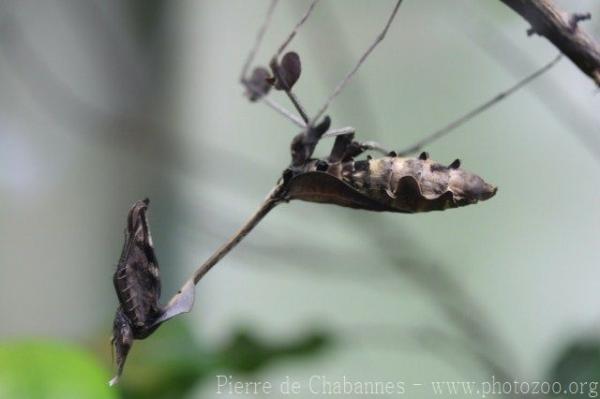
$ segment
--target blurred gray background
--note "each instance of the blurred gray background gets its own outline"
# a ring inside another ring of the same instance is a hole
[[[0,13],[0,338],[44,337],[81,342],[108,338],[116,302],[111,279],[121,248],[127,210],[134,201],[149,196],[154,240],[161,268],[165,298],[253,212],[289,161],[289,142],[298,129],[263,105],[248,103],[237,78],[266,11],[268,1],[55,1],[2,1]],[[336,343],[322,356],[276,362],[261,370],[256,379],[307,378],[312,375],[426,383],[433,379],[474,379],[489,376],[475,360],[437,339],[422,341],[421,329],[461,334],[482,327],[510,373],[523,381],[543,377],[563,346],[579,336],[598,336],[600,286],[599,253],[600,98],[594,84],[566,59],[539,80],[426,149],[443,164],[459,157],[465,167],[500,187],[495,199],[475,206],[438,213],[411,215],[371,213],[298,202],[279,207],[198,285],[196,309],[184,318],[197,339],[209,347],[221,345],[239,325],[249,326],[268,342],[280,342],[318,328],[333,334]],[[355,126],[359,140],[377,140],[392,148],[403,148],[501,91],[551,60],[558,51],[542,37],[526,37],[527,23],[498,1],[458,0],[405,1],[385,40],[329,110],[335,126]],[[393,1],[323,0],[290,46],[302,57],[303,74],[295,90],[310,112],[316,110],[378,32],[393,6]],[[282,0],[256,61],[264,65],[310,3]],[[557,1],[570,11],[600,12],[598,0]],[[216,385],[212,379],[194,389],[187,397],[211,397]],[[456,299],[464,315],[448,314],[443,305]],[[598,17],[582,26],[600,38]],[[415,389],[410,397],[429,397],[429,391]],[[448,277],[455,283],[449,291],[439,288]],[[318,153],[329,151],[324,140]]]

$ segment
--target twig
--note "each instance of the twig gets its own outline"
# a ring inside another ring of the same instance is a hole
[[[278,183],[271,191],[259,208],[243,226],[225,243],[217,250],[195,271],[190,279],[196,285],[207,272],[238,244],[274,207],[284,201],[282,194],[284,188],[282,183]]]
[[[283,52],[296,35],[299,29],[306,21],[308,19],[319,0],[313,0],[309,7],[305,13],[296,25],[292,31],[286,39],[281,45],[275,54],[273,58],[278,59]]]
[[[406,156],[419,151],[426,145],[442,137],[458,127],[464,124],[479,114],[483,112],[520,89],[550,69],[561,60],[563,54],[560,54],[550,62],[530,75],[518,82],[507,90],[498,94],[491,99],[472,110],[438,130],[430,134],[416,143],[398,152],[398,156]]]
[[[402,0],[398,0],[382,32],[377,36],[375,40],[363,54],[353,68],[342,80],[334,90],[309,124],[309,126],[313,126],[325,112],[329,106],[346,85],[375,48],[385,37],[389,28],[393,21],[402,2]]]
[[[578,27],[578,22],[588,18],[589,14],[570,14],[560,9],[550,0],[500,0],[506,5],[512,9],[531,24],[528,34],[536,33],[547,38],[551,42],[565,55],[577,65],[579,69],[591,78],[600,87],[600,44],[592,37]]]
[[[256,39],[254,45],[249,53],[247,58],[243,66],[240,77],[240,81],[245,84],[247,77],[248,71],[261,44],[265,33],[271,21],[274,10],[279,0],[271,0],[265,19],[257,34]]]
[[[544,85],[530,86],[529,91],[536,96],[541,105],[569,130],[596,161],[600,163],[600,137],[594,133],[599,129],[591,112],[587,112],[574,101],[572,97],[554,80],[547,80]],[[471,15],[463,20],[460,31],[470,40],[501,66],[507,72],[516,79],[520,78],[522,68],[535,69],[535,63],[531,55],[520,47],[490,20],[486,20],[487,10],[482,8],[482,12],[475,16]]]
[[[262,42],[267,29],[270,24],[276,6],[279,0],[272,0],[266,14],[265,19],[258,32],[256,38],[254,45],[249,53],[247,58],[243,66],[240,76],[240,81],[245,88],[253,93],[258,94],[261,101],[300,127],[305,128],[306,124],[278,103],[262,95],[262,93],[250,84],[247,74],[249,69]]]
[[[251,82],[245,78],[241,80],[241,83],[247,90],[253,94],[257,94],[257,101],[260,101],[268,106],[298,126],[304,129],[306,127],[306,123],[284,107],[275,101],[269,98],[263,93],[251,84]]]
[[[303,121],[308,125],[310,121],[308,116],[304,108],[300,103],[296,96],[295,95],[291,90],[292,89],[286,89],[285,92],[288,97],[300,115]]]
[[[352,53],[352,47],[349,42],[355,42],[354,38],[347,35],[343,32],[342,26],[346,24],[346,20],[331,9],[336,3],[329,1],[319,3],[319,13],[321,21],[327,21],[326,30],[306,30],[306,34],[310,36],[309,41],[314,44],[309,49],[317,59],[334,47],[336,54],[336,58],[346,65],[352,65],[356,57]],[[345,100],[338,99],[338,111],[335,120],[344,120],[346,111],[351,110],[352,115],[364,125],[370,127],[371,134],[375,135],[382,130],[377,127],[377,120],[372,109],[377,106],[367,99],[363,80],[359,73],[353,78],[352,85],[353,95]],[[328,86],[335,87],[340,78],[339,72],[332,68],[317,68],[317,72],[325,82],[330,82]],[[327,41],[321,40],[322,35],[326,35]],[[342,101],[346,101],[341,106]]]
[[[308,19],[319,0],[313,0],[305,13],[295,26],[292,31],[273,56],[270,63],[273,72],[277,80],[283,82],[284,80],[281,75],[279,69],[278,59],[289,44],[296,35],[299,29]],[[292,91],[290,87],[284,87],[284,91],[300,115],[304,122],[308,125],[309,119],[304,107],[301,104],[298,99]]]
[[[293,123],[303,129],[305,129],[307,125],[304,121],[293,114],[285,108],[266,96],[260,97],[260,101],[264,103],[285,117]]]

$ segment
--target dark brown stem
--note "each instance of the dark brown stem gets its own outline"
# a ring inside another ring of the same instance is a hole
[[[305,13],[300,20],[295,26],[292,31],[276,52],[271,61],[271,68],[276,78],[285,85],[288,85],[281,77],[279,72],[278,61],[279,58],[296,35],[299,30],[309,18],[319,0],[313,0]],[[309,124],[309,118],[304,108],[300,103],[298,99],[291,90],[291,87],[284,87],[284,91],[298,112],[305,124]]]
[[[284,187],[281,183],[276,185],[265,199],[259,208],[241,228],[209,258],[195,271],[192,277],[194,284],[197,284],[207,272],[238,244],[274,207],[284,201],[283,195]]]
[[[547,38],[551,42],[600,87],[600,46],[594,38],[578,27],[578,22],[589,18],[589,14],[570,14],[560,9],[550,0],[500,0],[530,23],[531,27],[529,33],[536,33]]]
[[[257,101],[259,101],[265,104],[290,121],[302,129],[306,128],[306,122],[299,118],[294,114],[289,111],[278,103],[262,93],[261,91],[256,89],[246,78],[240,81],[244,87],[250,92],[258,95],[259,96]]]
[[[288,97],[300,115],[303,121],[307,124],[309,123],[309,118],[304,108],[299,102],[297,98],[294,93],[290,90],[285,90],[286,93]]]
[[[304,122],[307,126],[309,122],[309,118],[304,108],[300,103],[295,95],[292,91],[288,83],[282,76],[280,69],[279,62],[277,56],[276,56],[271,59],[270,63],[270,67],[276,79],[282,86],[282,88],[290,100]]]

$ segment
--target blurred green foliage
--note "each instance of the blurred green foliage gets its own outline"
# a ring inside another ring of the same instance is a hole
[[[95,359],[84,350],[74,345],[53,342],[35,341],[31,340],[0,344],[0,398],[21,399],[109,399],[116,398],[116,391],[109,389],[107,382],[108,374],[106,370],[101,367]]]
[[[221,347],[213,350],[206,350],[192,335],[187,323],[182,320],[174,319],[154,334],[151,339],[136,342],[119,386],[124,398],[131,399],[153,398],[158,399],[172,399],[184,397],[198,384],[225,372],[241,377],[248,377],[279,360],[290,357],[312,356],[321,352],[332,341],[327,335],[315,332],[280,343],[268,343],[244,327],[234,331],[231,339]]]

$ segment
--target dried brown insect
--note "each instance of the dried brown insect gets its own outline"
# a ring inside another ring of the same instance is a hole
[[[320,166],[319,161],[312,161],[307,167],[308,171],[295,176],[289,181],[288,198],[313,202],[334,204],[363,210],[411,213],[450,209],[476,203],[491,198],[498,190],[476,175],[459,168],[454,169],[429,160],[424,161],[417,158],[384,157],[377,159],[354,161],[327,165],[324,171],[319,171]]]
[[[133,339],[143,339],[152,333],[158,326],[155,322],[163,313],[159,303],[161,285],[159,275],[159,267],[155,255],[146,213],[149,200],[135,202],[129,212],[125,232],[125,240],[120,259],[113,277],[113,282],[119,301],[119,306],[114,319],[112,342],[116,351],[117,375],[110,383],[115,383],[121,373],[128,353],[133,343]]]
[[[135,202],[128,214],[124,245],[116,270],[113,276],[113,282],[119,302],[113,325],[113,333],[111,341],[116,353],[117,372],[115,377],[110,381],[110,385],[115,384],[121,375],[128,353],[135,339],[144,339],[154,332],[162,322],[178,314],[189,311],[193,304],[193,287],[191,291],[185,287],[173,299],[167,306],[161,306],[159,302],[161,291],[161,285],[158,262],[155,255],[147,214],[149,199]]]
[[[353,134],[338,136],[330,155],[326,160],[309,158],[314,150],[313,140],[304,140],[298,137],[319,137],[323,134],[318,130],[297,136],[292,145],[292,164],[284,175],[284,185],[287,190],[287,199],[296,199],[313,202],[333,204],[358,209],[407,213],[413,213],[454,208],[476,203],[491,198],[498,190],[478,176],[461,168],[458,158],[447,167],[429,159],[428,154],[424,152],[417,158],[407,158],[395,156],[393,152],[387,157],[354,161],[353,157],[363,152],[363,145],[352,140]]]

